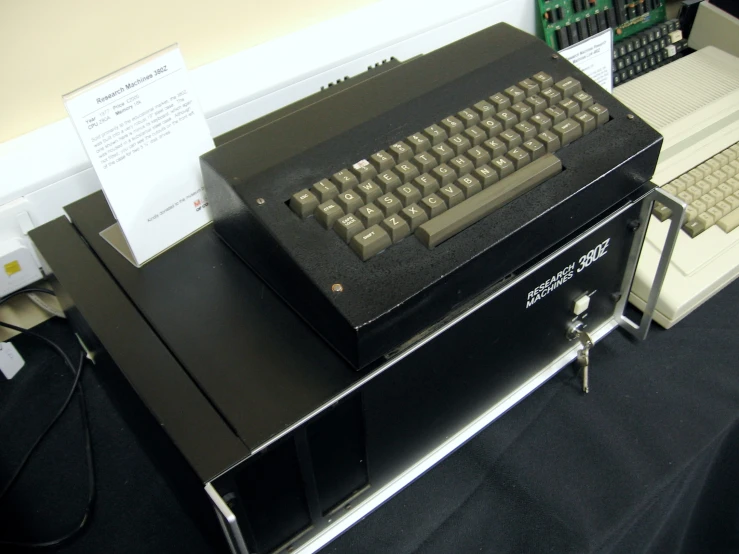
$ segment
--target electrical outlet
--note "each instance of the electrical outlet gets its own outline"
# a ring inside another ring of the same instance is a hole
[[[0,296],[4,296],[38,281],[43,278],[39,265],[34,256],[31,249],[23,244],[19,238],[7,240],[0,245]]]

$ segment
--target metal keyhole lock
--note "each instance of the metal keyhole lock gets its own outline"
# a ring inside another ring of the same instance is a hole
[[[584,393],[589,393],[589,372],[590,362],[589,353],[594,344],[590,336],[584,329],[584,324],[580,321],[575,321],[568,327],[567,334],[568,340],[578,340],[580,343],[580,348],[577,353],[576,360],[575,360],[581,371],[582,385],[582,389]]]

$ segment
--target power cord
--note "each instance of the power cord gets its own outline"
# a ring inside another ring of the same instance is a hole
[[[37,293],[29,292],[27,296],[29,300],[48,313],[54,316],[62,318],[66,318],[66,316],[62,310],[56,307],[52,306],[48,304],[39,297]]]
[[[37,293],[46,294],[52,296],[56,296],[55,292],[49,289],[39,288],[35,288],[29,287],[12,292],[5,296],[0,299],[0,305],[5,303],[12,298],[19,295],[33,293]]]
[[[78,398],[85,437],[85,443],[88,477],[88,495],[86,509],[80,521],[76,527],[61,537],[49,541],[35,542],[12,541],[0,539],[0,546],[11,546],[25,548],[42,548],[58,546],[69,541],[76,536],[85,528],[91,517],[96,492],[95,481],[94,464],[87,407],[81,380],[85,357],[84,352],[80,354],[79,363],[75,366],[62,348],[53,341],[33,331],[11,324],[0,322],[0,326],[24,333],[37,339],[47,344],[60,355],[68,369],[72,372],[74,378],[72,386],[62,405],[54,417],[35,441],[23,458],[10,479],[0,490],[0,502],[14,485],[26,466],[34,452],[58,421],[69,405],[76,391]],[[13,292],[0,300],[0,306],[14,296],[31,292],[54,295],[53,291],[45,289],[32,289],[28,288]]]

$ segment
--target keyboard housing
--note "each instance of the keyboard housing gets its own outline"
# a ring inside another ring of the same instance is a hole
[[[614,94],[662,134],[665,140],[652,181],[661,187],[739,141],[739,59],[716,48],[708,46],[676,62],[617,88]],[[692,239],[682,230],[678,236],[667,273],[653,317],[662,327],[670,328],[739,276],[739,228],[727,233],[715,226]],[[638,308],[643,309],[652,287],[652,279],[662,252],[669,224],[652,216],[629,300]]]
[[[660,151],[661,136],[540,40],[501,23],[436,51],[413,59],[288,113],[279,119],[252,130],[202,156],[201,165],[217,234],[323,337],[357,369],[417,341],[443,321],[464,310],[482,293],[489,291],[549,249],[625,203],[651,177]],[[585,91],[598,91],[595,99],[609,110],[610,122],[558,152],[564,171],[431,250],[412,237],[363,263],[335,233],[297,218],[286,203],[294,193],[351,164],[542,70],[558,81],[570,75],[580,81]]]

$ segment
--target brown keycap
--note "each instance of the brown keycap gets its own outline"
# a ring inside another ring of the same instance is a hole
[[[405,219],[399,214],[395,214],[384,219],[381,225],[389,235],[393,243],[399,242],[410,234],[411,231],[409,226]]]
[[[355,235],[350,242],[351,247],[364,262],[382,251],[392,244],[392,240],[386,231],[378,225],[373,225],[364,231]]]
[[[334,229],[344,242],[349,243],[352,237],[365,229],[364,225],[353,215],[350,214],[339,218],[334,225]]]
[[[306,218],[312,215],[319,202],[315,195],[306,189],[305,188],[292,196],[289,203],[290,207],[296,214],[302,218]]]

